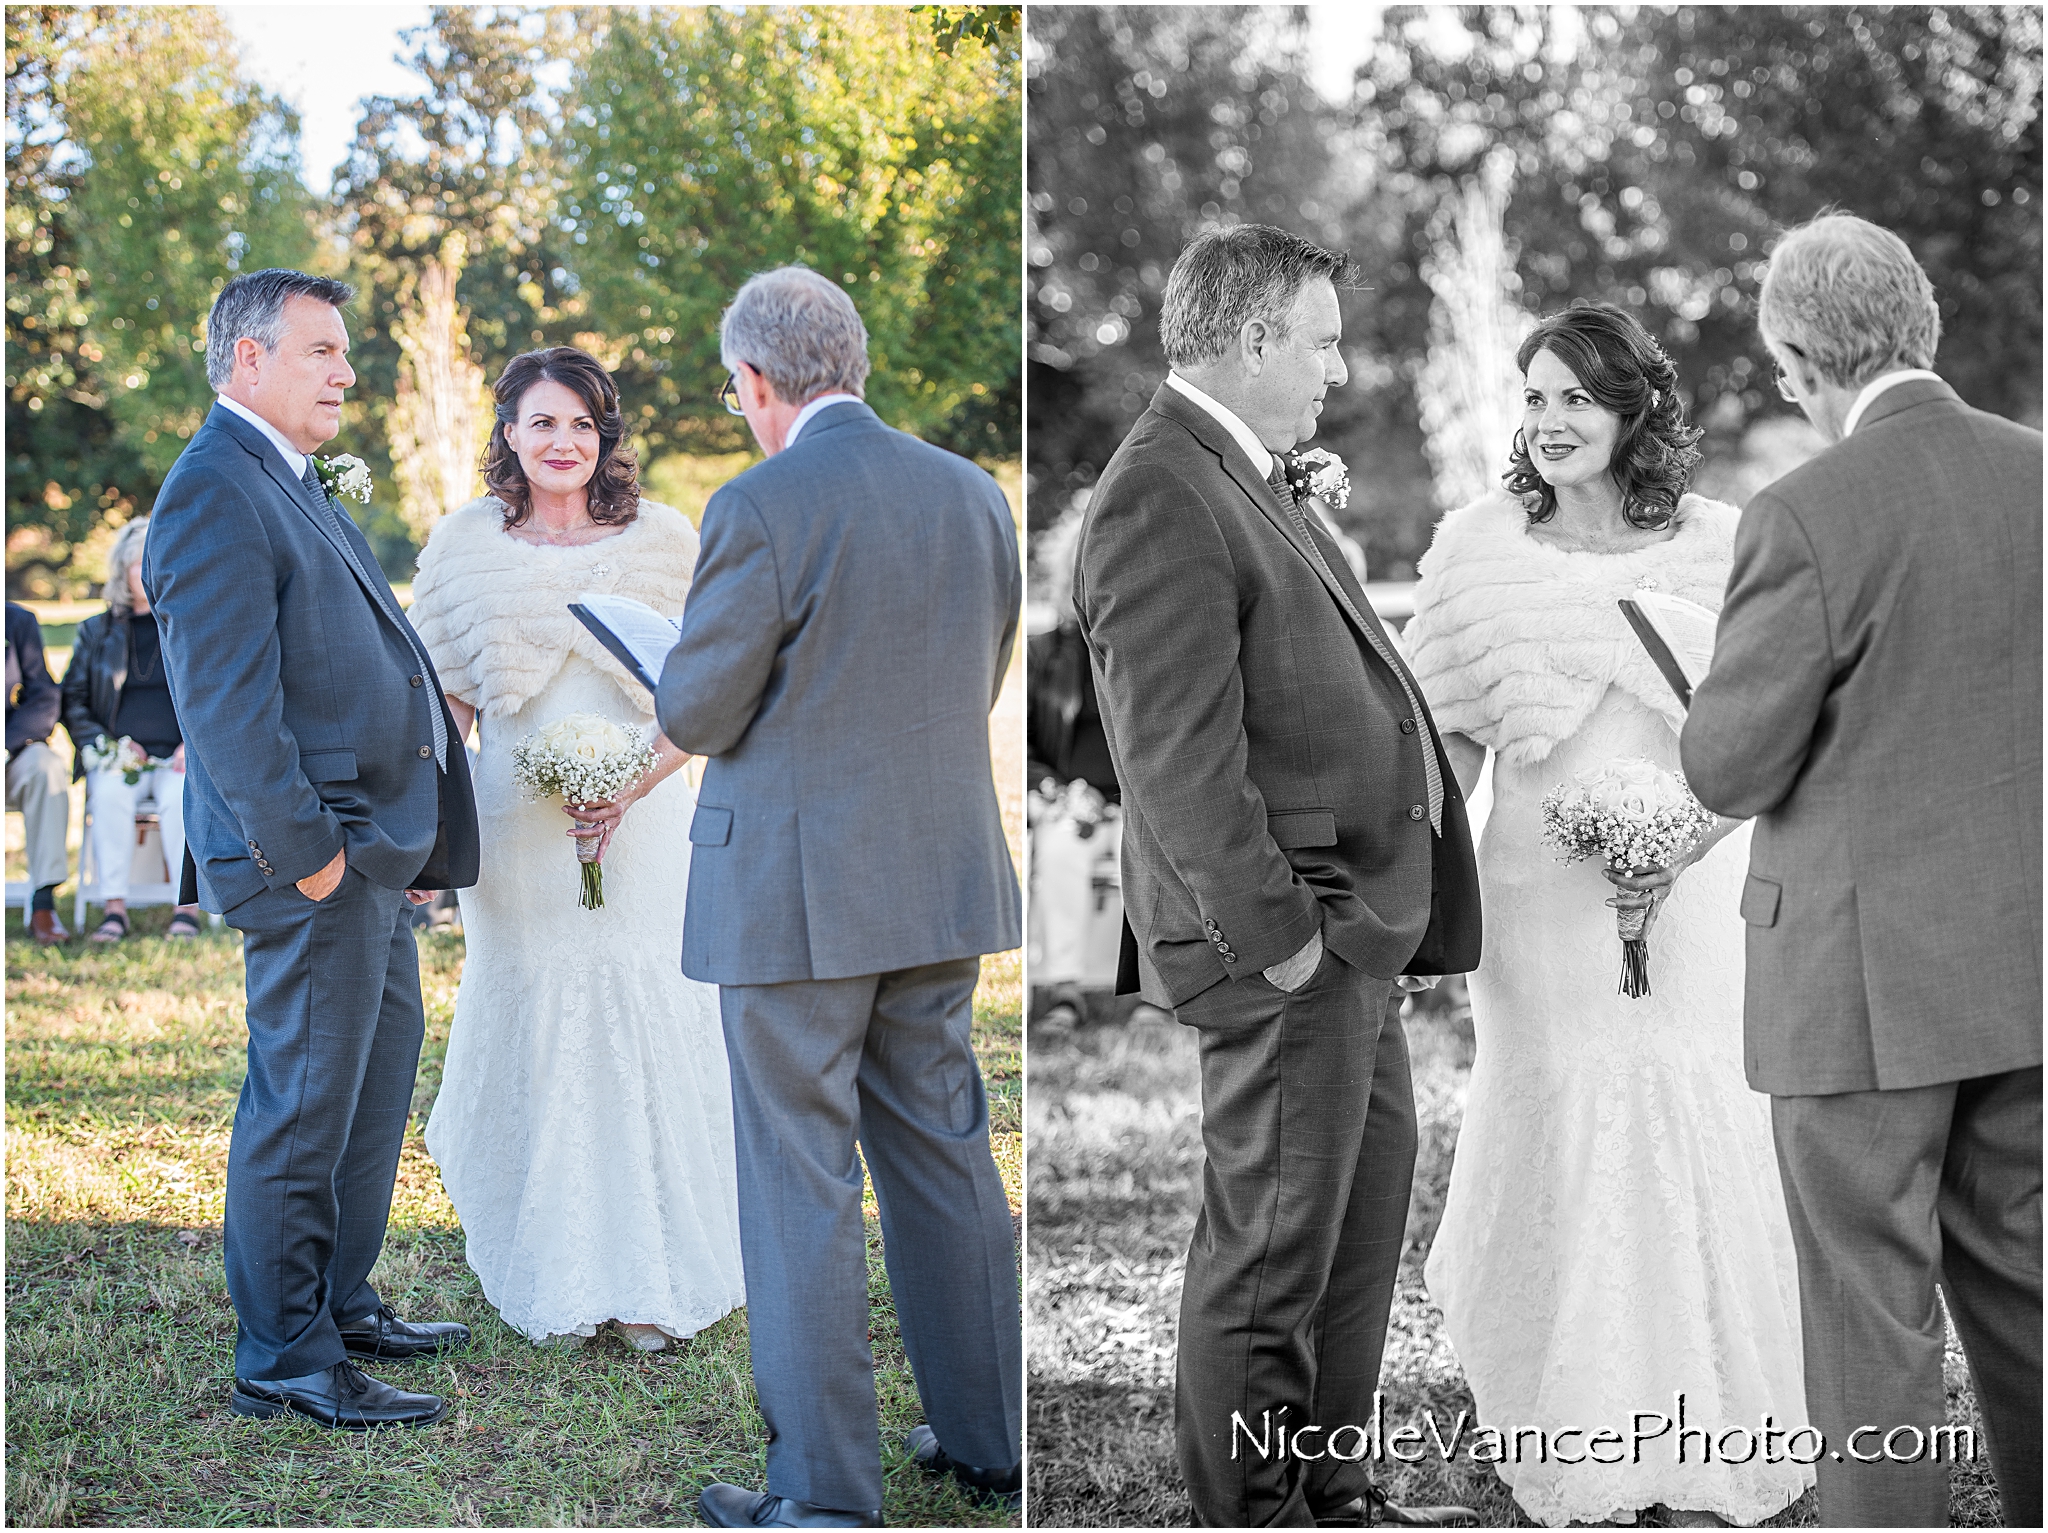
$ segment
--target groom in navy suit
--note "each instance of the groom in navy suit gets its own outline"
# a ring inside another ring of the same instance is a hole
[[[428,1424],[446,1413],[441,1397],[396,1389],[362,1372],[350,1359],[425,1356],[468,1341],[464,1326],[400,1320],[367,1281],[382,1243],[423,1035],[423,1013],[408,901],[476,881],[478,829],[466,760],[434,670],[360,533],[329,495],[310,454],[337,433],[342,393],[354,380],[341,308],[353,294],[348,285],[288,270],[238,276],[221,291],[208,319],[208,375],[220,398],[164,482],[150,525],[142,566],[186,743],[186,828],[198,898],[244,934],[250,1044],[228,1161],[223,1259],[238,1322],[232,1410],[247,1416],[305,1415],[335,1428]]]

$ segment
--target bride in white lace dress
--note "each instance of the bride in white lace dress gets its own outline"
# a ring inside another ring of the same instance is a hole
[[[696,534],[681,513],[639,497],[612,382],[596,359],[570,347],[516,357],[497,384],[498,414],[485,475],[497,491],[442,518],[421,555],[410,616],[430,649],[461,728],[478,721],[476,792],[483,854],[478,885],[460,894],[467,950],[442,1081],[425,1137],[466,1232],[468,1259],[501,1318],[533,1339],[591,1337],[608,1320],[644,1351],[693,1334],[743,1303],[729,1081],[716,988],[686,979],[679,969],[693,793],[677,770],[686,759],[653,730],[653,699],[565,610],[587,590],[632,596],[673,617],[681,612],[696,556]],[[654,738],[659,764],[635,791],[576,817],[607,826],[603,907],[583,910],[570,821],[560,804],[526,802],[513,783],[510,750],[533,730],[572,712],[593,712]]]
[[[1678,870],[1630,882],[1640,893],[1619,896],[1593,862],[1565,866],[1541,840],[1540,799],[1581,769],[1640,755],[1676,771],[1682,709],[1615,607],[1632,589],[1660,589],[1719,610],[1738,511],[1682,491],[1698,453],[1675,400],[1672,365],[1628,314],[1601,304],[1547,319],[1521,349],[1526,409],[1508,493],[1495,493],[1446,517],[1421,565],[1416,615],[1403,637],[1468,795],[1491,748],[1493,804],[1478,851],[1486,924],[1484,964],[1470,979],[1477,1050],[1444,1212],[1424,1273],[1487,1426],[1545,1428],[1554,1450],[1496,1466],[1522,1508],[1543,1524],[1625,1523],[1661,1503],[1679,1525],[1753,1524],[1784,1510],[1814,1479],[1777,1441],[1775,1464],[1723,1431],[1805,1424],[1796,1270],[1765,1098],[1748,1089],[1742,1061],[1743,927],[1738,908],[1749,831],[1726,820]],[[1656,899],[1649,944],[1652,994],[1636,1001],[1620,995],[1614,897]],[[1712,1463],[1694,1435],[1680,1464],[1675,1426],[1628,1463],[1635,1412],[1672,1414],[1682,1392],[1687,1425],[1717,1434]],[[1602,1427],[1620,1432],[1624,1447],[1587,1448]]]

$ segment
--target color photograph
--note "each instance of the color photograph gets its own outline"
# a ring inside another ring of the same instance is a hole
[[[1008,1526],[1022,1519],[1021,11],[1016,7],[8,6],[6,1519],[28,1526]]]

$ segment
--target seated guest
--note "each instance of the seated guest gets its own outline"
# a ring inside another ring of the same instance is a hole
[[[129,523],[120,532],[108,557],[107,610],[80,624],[62,688],[64,722],[76,748],[74,778],[85,777],[94,863],[106,917],[87,939],[98,944],[119,941],[128,934],[127,892],[134,845],[134,815],[149,808],[158,815],[163,849],[171,880],[177,880],[184,856],[183,814],[184,748],[162,658],[157,623],[139,578],[147,518]],[[165,935],[186,939],[199,934],[198,905],[178,906]]]
[[[39,623],[27,608],[11,602],[6,604],[6,679],[7,807],[23,814],[30,880],[34,888],[28,924],[36,942],[46,945],[66,940],[70,935],[56,916],[54,893],[67,877],[68,783],[61,759],[47,742],[60,714],[60,690],[47,668]]]

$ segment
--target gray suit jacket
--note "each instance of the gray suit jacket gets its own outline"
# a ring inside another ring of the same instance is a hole
[[[1124,809],[1123,886],[1145,998],[1175,1007],[1221,981],[1255,976],[1294,953],[1318,932],[1345,963],[1370,976],[1463,972],[1478,966],[1481,937],[1479,890],[1462,800],[1439,749],[1446,798],[1440,837],[1427,822],[1424,756],[1434,732],[1410,714],[1400,678],[1343,609],[1274,493],[1219,422],[1165,384],[1106,468],[1084,522],[1074,581],[1075,606],[1088,646]],[[1322,559],[1364,623],[1379,623],[1333,542]]]
[[[1741,912],[1748,923],[1745,1021],[1747,1078],[1758,1091],[1791,1096],[1918,1087],[2042,1062],[2041,616],[2043,451],[2040,433],[1965,406],[1945,383],[1916,379],[1877,396],[1855,433],[1766,488],[1744,510],[1711,673],[1698,688],[1681,739],[1684,770],[1701,801],[1724,815],[1757,818]]]
[[[1012,948],[1021,942],[1020,896],[992,781],[987,722],[1015,642],[1023,585],[1015,530],[1001,490],[974,464],[885,426],[864,403],[828,406],[808,423],[795,445],[734,478],[709,500],[680,636],[658,681],[657,712],[671,742],[708,759],[695,815],[682,970],[699,981],[743,986],[880,973]]]
[[[186,744],[185,829],[206,907],[224,913],[266,889],[285,888],[321,869],[345,845],[349,864],[385,888],[462,887],[475,882],[479,842],[466,758],[450,719],[447,773],[433,760],[430,708],[445,708],[439,678],[414,649],[410,629],[360,532],[340,518],[368,583],[354,572],[322,515],[261,430],[217,405],[169,473],[155,503],[144,551],[143,581],[161,628],[167,675]]]

